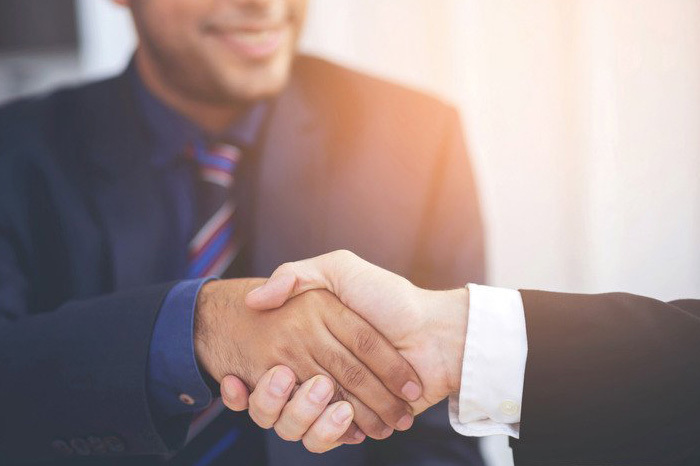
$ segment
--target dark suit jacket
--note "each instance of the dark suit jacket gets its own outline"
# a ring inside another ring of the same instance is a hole
[[[167,434],[153,426],[146,391],[146,364],[153,323],[164,295],[184,272],[186,245],[175,243],[166,214],[171,201],[150,183],[149,136],[126,78],[120,77],[13,103],[0,109],[0,400],[0,456],[36,460],[65,454],[99,456],[163,455],[178,447],[186,422],[174,423]],[[266,276],[281,262],[304,258],[340,248],[350,249],[370,260],[429,287],[458,287],[468,280],[482,282],[484,275],[483,237],[476,193],[456,111],[434,99],[312,58],[299,57],[289,86],[276,101],[258,151],[249,155],[239,184],[240,224],[247,230],[248,243],[236,269],[244,276]],[[444,406],[422,416],[413,430],[383,443],[338,450],[330,457],[287,451],[299,446],[268,438],[272,464],[361,464],[481,464],[472,442],[459,437],[449,428]]]
[[[700,464],[700,300],[685,300],[668,303],[623,293],[596,295],[583,295],[522,291],[529,348],[525,376],[520,441],[511,441],[517,465],[656,465],[663,466]]]

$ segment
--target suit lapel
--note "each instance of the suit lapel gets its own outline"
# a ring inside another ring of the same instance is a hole
[[[325,236],[324,204],[322,196],[327,178],[327,161],[326,153],[327,131],[305,86],[306,82],[298,74],[294,74],[288,86],[276,101],[263,140],[256,168],[256,186],[253,190],[255,205],[255,216],[252,220],[251,231],[253,258],[253,273],[257,275],[271,273],[275,266],[287,260],[296,259],[311,251],[307,247],[310,243],[322,248]]]
[[[108,286],[110,290],[118,290],[175,278],[167,275],[169,257],[177,257],[177,252],[162,254],[160,250],[166,249],[166,243],[173,235],[168,236],[169,227],[162,192],[158,192],[150,177],[152,169],[148,159],[150,140],[137,107],[127,76],[123,75],[104,84],[110,88],[95,93],[96,101],[89,104],[89,117],[85,121],[87,137],[84,152],[87,163],[91,165],[89,190],[91,194],[96,218],[101,227],[107,248],[111,282]]]

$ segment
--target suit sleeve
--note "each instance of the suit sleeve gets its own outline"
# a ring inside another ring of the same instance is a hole
[[[29,315],[27,302],[31,292],[18,253],[6,224],[0,231],[0,395],[2,411],[0,418],[0,464],[13,464],[20,461],[33,461],[63,456],[161,454],[168,451],[151,418],[146,389],[147,362],[153,325],[162,301],[172,285],[162,285],[86,300],[69,302],[50,312]]]
[[[559,465],[564,460],[592,464],[696,464],[700,432],[700,300],[689,300],[666,303],[652,299],[623,293],[595,295],[583,295],[522,291],[529,347],[525,373],[520,440],[512,443],[517,464]]]

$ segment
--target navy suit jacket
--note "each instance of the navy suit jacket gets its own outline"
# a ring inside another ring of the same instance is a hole
[[[153,324],[163,298],[184,272],[186,249],[172,238],[167,212],[172,202],[150,182],[149,135],[127,79],[123,76],[13,103],[0,109],[0,397],[0,456],[30,460],[51,459],[66,454],[132,458],[141,455],[165,455],[180,447],[185,422],[173,426],[174,433],[164,434],[152,421],[145,388],[147,356]],[[244,276],[266,276],[279,264],[345,247],[428,288],[458,287],[469,281],[484,282],[483,233],[475,187],[456,111],[436,99],[308,57],[298,57],[288,86],[276,100],[257,150],[244,165],[238,194],[242,212],[238,223],[246,229],[247,243],[234,274]],[[268,436],[268,454],[271,464],[482,464],[473,442],[451,431],[444,404],[419,417],[413,429],[380,443],[371,442],[319,456],[303,452],[302,447]]]

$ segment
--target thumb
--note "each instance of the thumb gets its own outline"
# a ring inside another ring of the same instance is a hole
[[[268,280],[261,286],[249,292],[245,299],[245,305],[254,310],[269,310],[278,308],[284,304],[287,300],[295,296],[296,278],[293,274],[279,272],[281,271],[279,267]]]
[[[245,305],[254,310],[268,310],[275,309],[281,306],[288,300],[307,291],[315,289],[326,289],[334,293],[334,288],[331,277],[341,272],[343,263],[337,259],[343,252],[337,251],[320,256],[300,261],[286,263],[278,267],[264,284],[248,293],[245,299]]]
[[[234,411],[242,411],[248,409],[248,405],[249,391],[245,384],[238,377],[231,375],[227,375],[221,380],[220,389],[223,403],[230,409]]]

